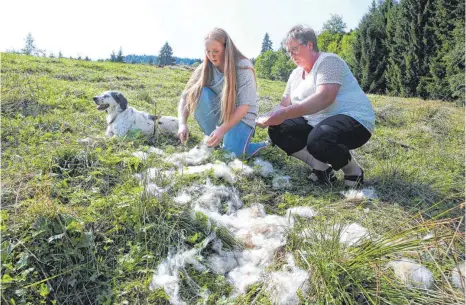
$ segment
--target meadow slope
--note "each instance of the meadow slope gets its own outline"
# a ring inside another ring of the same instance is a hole
[[[144,185],[136,176],[152,168],[162,171],[173,169],[173,165],[160,155],[152,154],[143,159],[133,154],[138,151],[146,152],[152,146],[162,149],[166,155],[188,151],[199,143],[203,136],[192,118],[188,122],[192,135],[186,147],[179,146],[176,140],[160,136],[146,139],[135,133],[125,138],[104,138],[106,115],[96,109],[91,97],[108,90],[122,91],[132,107],[154,114],[176,115],[177,101],[192,71],[185,67],[164,67],[43,58],[1,53],[1,235],[2,304],[170,304],[170,296],[164,288],[149,289],[155,270],[173,250],[199,248],[203,256],[214,250],[201,244],[214,232],[226,249],[243,249],[248,245],[220,226],[210,223],[206,215],[175,203],[174,197],[189,186],[204,184],[207,178],[215,185],[231,185],[210,171],[195,175],[174,174],[170,177],[156,176],[156,184],[170,190],[158,196],[148,196]],[[306,181],[310,170],[274,147],[267,147],[258,157],[271,163],[275,171],[290,176],[291,185],[286,188],[273,188],[272,178],[259,175],[240,176],[234,185],[245,208],[260,204],[268,215],[284,215],[289,207],[310,206],[318,213],[314,218],[297,217],[295,226],[287,232],[286,243],[276,253],[268,271],[279,271],[286,263],[286,253],[291,253],[298,266],[309,273],[308,287],[297,294],[300,304],[456,304],[465,296],[450,283],[451,270],[464,259],[464,228],[465,164],[464,109],[451,103],[370,95],[376,114],[376,131],[367,145],[354,152],[365,171],[366,187],[374,189],[378,197],[371,200],[345,198],[341,193],[346,190],[341,183],[323,187]],[[187,266],[180,271],[180,298],[188,304],[271,304],[273,294],[264,282],[257,282],[238,295],[227,276]],[[421,263],[433,272],[434,286],[429,290],[406,287],[387,266],[387,262],[402,257]],[[356,246],[342,246],[338,239],[321,237],[335,234],[329,226],[354,223],[362,224],[375,237]],[[260,112],[268,111],[277,104],[286,83],[258,79]],[[208,161],[230,161],[220,150],[215,150]],[[257,129],[254,140],[265,140],[268,136],[265,130]],[[314,232],[307,242],[300,234],[306,229]],[[254,168],[254,160],[243,160],[244,164]]]

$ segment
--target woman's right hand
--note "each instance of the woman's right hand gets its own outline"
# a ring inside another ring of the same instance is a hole
[[[178,132],[177,134],[180,140],[182,145],[184,145],[186,141],[187,141],[189,137],[189,133],[188,129],[187,124],[180,124],[179,127]]]

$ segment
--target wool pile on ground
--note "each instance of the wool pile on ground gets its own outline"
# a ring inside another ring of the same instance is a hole
[[[297,291],[309,276],[306,272],[295,266],[294,261],[288,258],[288,263],[281,272],[282,278],[270,274],[267,269],[274,261],[275,253],[285,245],[287,233],[294,227],[294,214],[303,217],[312,217],[317,214],[309,207],[295,207],[288,210],[285,216],[273,215],[267,215],[263,206],[257,203],[243,209],[243,205],[236,188],[222,185],[216,186],[207,181],[205,184],[188,187],[182,194],[176,197],[179,202],[181,197],[185,198],[185,205],[188,198],[194,212],[201,212],[207,216],[209,221],[219,227],[225,228],[238,240],[244,245],[244,249],[225,250],[220,239],[212,239],[211,247],[212,253],[207,257],[199,259],[197,263],[202,265],[216,274],[223,274],[236,289],[235,296],[246,292],[247,287],[254,283],[263,282],[269,278],[274,278],[273,283],[268,286],[272,294],[278,297],[276,304],[297,304]],[[167,274],[160,272],[168,268],[160,267],[161,271],[156,273],[152,282],[152,287],[164,287],[163,277]],[[177,253],[174,257],[186,257],[185,251]],[[167,294],[176,292],[176,289],[171,288],[174,284],[168,288]],[[300,279],[291,284],[289,278]],[[182,262],[195,264],[187,259]],[[179,300],[179,296],[175,296],[173,300]],[[178,283],[170,278],[171,283]],[[174,260],[167,258],[167,262]]]
[[[431,288],[433,283],[433,273],[428,269],[426,267],[414,262],[413,260],[406,259],[388,262],[388,266],[392,268],[396,276],[405,284],[409,286],[420,288],[427,289]]]

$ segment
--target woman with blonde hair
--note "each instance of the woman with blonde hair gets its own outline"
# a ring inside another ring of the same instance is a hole
[[[223,140],[223,148],[239,157],[245,155],[250,157],[268,144],[264,143],[250,143],[251,138],[254,134],[258,108],[255,71],[251,63],[236,47],[228,34],[223,29],[215,28],[205,37],[205,57],[203,62],[193,73],[185,88],[179,103],[178,110],[179,127],[178,135],[182,143],[187,141],[189,134],[187,123],[188,116],[193,113],[195,118],[205,135],[210,136],[207,145],[211,147],[217,146]]]

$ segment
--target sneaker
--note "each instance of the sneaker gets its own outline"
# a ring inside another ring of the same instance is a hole
[[[364,182],[364,172],[361,167],[361,175],[344,175],[344,182],[346,186],[353,188],[358,188],[362,186]]]
[[[329,167],[328,169],[324,171],[313,169],[311,173],[308,178],[310,180],[316,183],[319,183],[330,184],[336,181],[338,179],[337,178],[334,171],[332,167]]]

